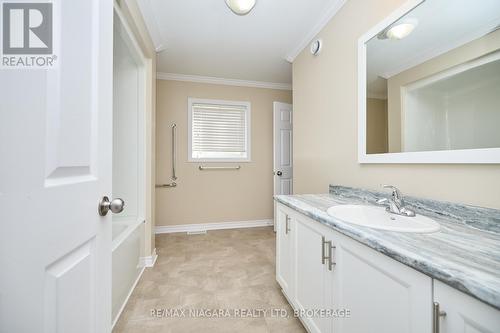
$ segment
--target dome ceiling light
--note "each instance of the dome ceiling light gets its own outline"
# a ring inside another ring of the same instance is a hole
[[[245,15],[249,13],[254,7],[256,3],[256,0],[225,0],[225,1],[227,5],[235,14],[240,15]]]
[[[415,28],[418,24],[418,20],[413,18],[409,18],[401,21],[391,26],[378,35],[378,39],[387,39],[400,40],[404,38],[410,34]]]

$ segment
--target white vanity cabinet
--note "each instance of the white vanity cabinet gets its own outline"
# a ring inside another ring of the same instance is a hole
[[[282,204],[277,203],[276,207],[277,221],[277,279],[289,301],[295,310],[304,314],[300,319],[310,333],[367,333],[372,332],[395,333],[500,333],[500,310],[490,306],[443,283],[413,269]],[[314,313],[315,310],[336,310],[339,317],[322,317],[320,313]],[[348,317],[342,317],[346,310],[350,311]]]
[[[331,319],[327,317],[318,315],[311,315],[311,311],[325,309],[333,309],[333,280],[333,265],[330,261],[329,255],[331,247],[330,234],[330,230],[324,226],[318,223],[310,223],[310,219],[300,214],[294,214],[293,218],[295,222],[296,236],[295,250],[296,256],[294,277],[295,275],[295,292],[292,299],[295,309],[299,311],[305,311],[301,319],[308,328],[310,333],[331,332],[333,323]]]
[[[306,311],[306,315],[301,318],[309,332],[329,332],[352,333],[377,332],[392,333],[430,333],[432,329],[432,279],[335,231],[328,227],[278,203],[277,208],[278,217],[277,248],[277,279],[295,309]],[[314,309],[339,310],[340,317],[322,317],[318,315],[309,316]],[[286,216],[293,221],[292,239],[280,229]],[[350,316],[342,319],[343,309],[350,311]],[[290,249],[290,255],[282,254],[286,249]],[[292,270],[292,278],[288,274],[290,266]]]
[[[334,308],[339,309],[345,308],[350,310],[350,317],[345,319],[339,318],[333,320],[334,332],[350,333],[371,332],[398,333],[432,333],[432,279],[426,275],[421,273],[382,254],[352,239],[332,230],[332,240],[335,247],[333,257],[336,264],[333,273],[334,286],[333,290]]]
[[[434,280],[434,310],[437,326],[434,331],[437,333],[460,333],[464,332],[471,333],[495,333],[500,332],[500,311],[489,306],[439,281]]]
[[[286,296],[290,299],[293,293],[293,278],[295,250],[293,244],[293,239],[295,232],[294,220],[291,216],[296,214],[290,209],[281,205],[276,205],[276,210],[275,214],[276,218],[276,278]]]

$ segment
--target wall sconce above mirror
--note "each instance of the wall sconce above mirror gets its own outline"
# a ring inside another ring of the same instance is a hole
[[[360,163],[500,163],[500,1],[496,0],[420,0],[410,1],[361,37],[358,46],[358,159]]]

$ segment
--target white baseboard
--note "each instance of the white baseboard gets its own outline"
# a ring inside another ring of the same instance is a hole
[[[204,224],[190,224],[182,225],[160,226],[156,226],[155,231],[156,234],[170,233],[191,232],[200,232],[210,230],[219,230],[228,229],[247,228],[273,226],[273,219],[265,219],[263,220],[237,221],[231,222],[208,223]]]
[[[143,257],[140,258],[140,265],[144,267],[149,267],[147,268],[153,267],[155,263],[158,256],[156,252],[156,248],[155,248],[151,256]]]

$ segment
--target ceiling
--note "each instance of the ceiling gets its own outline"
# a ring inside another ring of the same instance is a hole
[[[374,96],[386,97],[387,93],[386,79],[394,75],[466,43],[483,36],[500,25],[500,0],[482,0],[478,1],[464,0],[426,0],[402,18],[414,18],[418,19],[418,24],[413,32],[402,40],[379,39],[375,37],[367,43],[367,74],[368,94]]]
[[[226,5],[224,0],[137,0],[157,50],[163,50],[158,53],[157,68],[158,72],[215,77],[231,79],[291,84],[292,80],[292,70],[290,61],[304,48],[345,2],[344,0],[258,0],[254,9],[246,16],[235,15]]]

